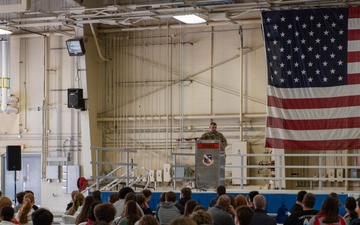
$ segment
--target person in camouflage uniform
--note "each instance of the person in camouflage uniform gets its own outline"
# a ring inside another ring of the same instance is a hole
[[[209,127],[210,131],[205,133],[201,136],[200,140],[221,140],[222,143],[225,149],[228,144],[227,143],[227,141],[223,134],[219,132],[217,132],[217,124],[215,122],[211,122]]]

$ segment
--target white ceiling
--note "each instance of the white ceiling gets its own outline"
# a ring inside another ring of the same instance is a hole
[[[47,32],[52,29],[65,30],[75,26],[81,26],[84,24],[97,24],[104,29],[116,28],[119,32],[123,30],[136,29],[146,29],[179,24],[176,20],[172,19],[172,16],[178,14],[195,13],[201,15],[207,20],[209,25],[240,24],[249,24],[260,19],[260,10],[266,10],[296,8],[306,8],[360,5],[360,1],[350,0],[262,0],[255,1],[245,0],[204,0],[196,1],[164,0],[105,0],[101,1],[87,0],[58,0],[54,1],[42,0],[0,0],[0,28],[9,28],[16,33],[21,33],[30,31],[35,32]]]

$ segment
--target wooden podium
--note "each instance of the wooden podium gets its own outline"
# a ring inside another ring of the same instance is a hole
[[[216,189],[220,185],[224,185],[225,181],[225,155],[224,148],[220,140],[198,140],[196,142],[195,165],[195,187],[199,189],[208,189],[212,188]]]

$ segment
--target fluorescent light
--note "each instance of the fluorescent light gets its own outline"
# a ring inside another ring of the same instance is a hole
[[[0,35],[3,35],[12,34],[12,32],[8,30],[2,29],[0,27]]]
[[[172,17],[184,23],[189,24],[194,24],[205,23],[206,21],[206,20],[194,14],[190,14],[186,15],[177,15]]]

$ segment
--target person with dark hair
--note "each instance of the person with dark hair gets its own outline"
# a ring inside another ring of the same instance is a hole
[[[253,209],[254,209],[254,205],[253,201],[255,196],[260,194],[259,193],[258,191],[250,191],[247,196],[246,198],[248,206],[252,208]]]
[[[156,219],[156,218],[150,215],[146,215],[142,217],[141,218],[139,221],[138,225],[159,225],[159,223]]]
[[[53,215],[50,211],[44,208],[40,208],[40,209],[34,211],[31,215],[31,217],[33,225],[51,225],[53,221],[54,216]]]
[[[192,192],[190,188],[188,187],[183,187],[180,191],[180,199],[175,203],[176,205],[179,209],[182,215],[183,213],[184,215],[184,210],[186,202],[191,199],[191,196]]]
[[[188,217],[192,214],[194,209],[198,204],[195,200],[191,199],[187,201],[185,205],[184,212],[183,216]]]
[[[298,192],[295,204],[291,207],[290,212],[290,213],[299,212],[297,211],[302,211],[303,209],[302,201],[304,197],[307,192],[303,190]]]
[[[136,200],[137,204],[141,207],[142,210],[144,215],[150,214],[148,215],[154,215],[152,211],[148,205],[146,201],[146,197],[142,194],[137,194],[136,196]]]
[[[200,138],[200,140],[220,140],[222,143],[224,148],[226,148],[228,144],[226,139],[223,134],[217,131],[217,124],[215,122],[211,122],[209,126],[209,132],[205,132]]]
[[[139,210],[135,201],[131,200],[130,200],[125,203],[124,210],[121,216],[121,218],[118,224],[121,225],[134,225],[142,216],[142,215]]]
[[[353,220],[358,218],[359,216],[357,212],[355,211],[356,207],[356,200],[352,197],[347,197],[345,200],[344,204],[346,209],[347,213],[344,217],[345,221],[347,225],[351,223]]]
[[[0,210],[1,224],[4,225],[13,225],[14,223],[13,224],[14,214],[14,209],[10,206],[5,206]]]
[[[93,202],[95,203],[91,203],[93,204],[91,205],[88,219],[86,225],[91,225],[96,221],[95,212],[94,214],[94,209],[97,205],[101,203],[102,202]]]
[[[109,203],[114,204],[117,200],[118,202],[119,198],[118,193],[112,193],[114,194],[110,194],[108,198]]]
[[[144,214],[144,213],[140,205],[136,203],[136,196],[135,192],[130,192],[125,196],[124,203],[125,205],[128,201],[133,200],[136,204],[140,214],[141,214],[142,217]]]
[[[357,205],[357,209],[355,210],[360,216],[360,198],[358,198],[356,199]]]
[[[146,189],[144,190],[142,190],[141,194],[143,194],[146,198],[146,202],[149,202],[151,198],[152,192],[150,190]]]
[[[309,220],[310,222],[311,218],[318,214],[319,211],[313,209],[314,205],[315,205],[316,199],[315,195],[309,192],[310,193],[305,194],[302,201],[303,209],[304,210],[293,213],[288,217],[284,223],[284,225],[303,225],[305,219]]]
[[[76,218],[75,224],[77,225],[82,222],[86,222],[88,219],[91,208],[91,205],[96,201],[94,197],[92,196],[86,196],[83,205],[79,214]]]
[[[113,204],[116,209],[116,213],[115,217],[119,217],[122,213],[124,208],[125,200],[126,195],[129,193],[135,193],[133,189],[130,187],[122,187],[118,193],[119,199],[119,200]]]
[[[238,225],[250,225],[252,221],[254,214],[254,210],[248,206],[247,205],[243,205],[236,208],[235,224]]]
[[[212,225],[214,222],[210,213],[209,213],[204,210],[199,210],[190,215],[190,218],[196,222],[198,224],[196,225],[210,224]]]
[[[165,225],[169,224],[170,221],[181,216],[180,210],[175,206],[176,196],[176,194],[172,191],[170,191],[166,193],[165,198],[165,202],[161,202],[159,207],[156,213],[158,219],[161,225]]]
[[[339,202],[338,198],[336,198],[332,196],[328,196],[324,201],[318,214],[312,218],[309,222],[309,225],[320,224],[318,225],[333,224],[346,225],[346,223],[344,219],[339,214],[339,207],[338,209]]]
[[[347,212],[343,204],[341,204],[341,202],[339,198],[337,193],[333,192],[332,191],[329,195],[329,196],[337,199],[338,201],[338,206],[339,210],[338,214],[342,216],[343,217],[345,216]]]
[[[181,218],[177,218],[173,220],[168,224],[170,225],[197,225],[191,218],[187,217],[179,217]]]
[[[94,209],[94,213],[95,215],[96,221],[104,221],[108,223],[109,225],[115,218],[116,210],[113,204],[107,203],[101,203],[97,205],[96,205]]]
[[[93,191],[95,192],[91,192],[93,193],[91,194],[95,200],[96,201],[102,202],[101,191],[97,190]]]
[[[254,216],[252,220],[251,225],[276,225],[276,219],[268,215],[267,214],[265,210],[266,210],[267,204],[265,197],[262,195],[258,194],[253,198],[254,210]]]
[[[14,208],[16,214],[21,207],[23,202],[23,198],[25,194],[25,192],[20,192],[16,194],[16,198],[18,203]]]
[[[214,225],[220,225],[224,224],[229,225],[235,225],[233,218],[231,215],[235,215],[235,210],[230,204],[230,199],[228,195],[224,194],[220,195],[215,206],[210,208],[207,212],[212,216],[214,223]]]
[[[213,198],[210,202],[209,204],[209,208],[210,208],[216,205],[218,198],[222,195],[226,194],[226,187],[223,185],[219,185],[216,190],[217,197]]]

